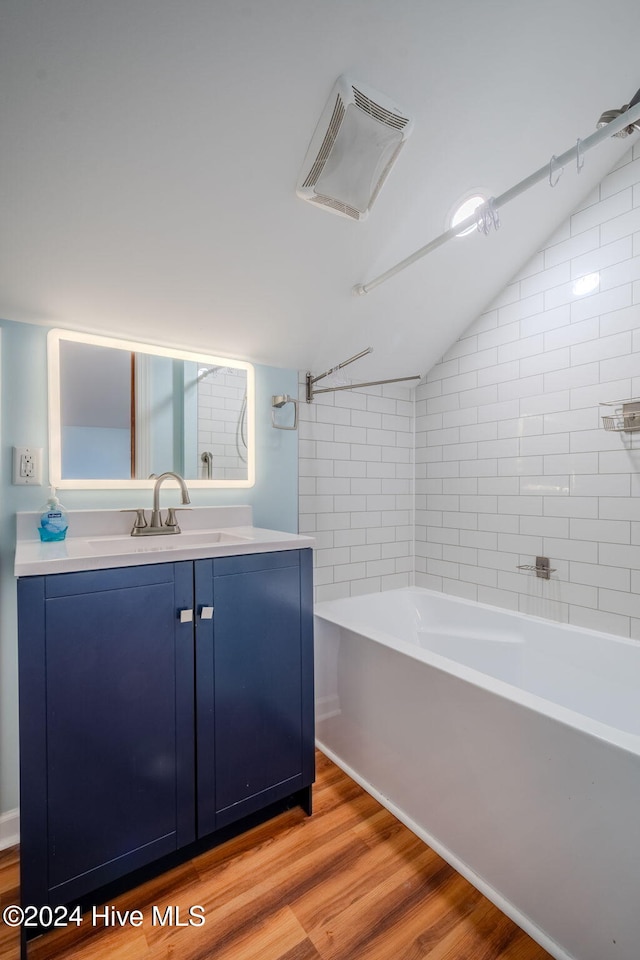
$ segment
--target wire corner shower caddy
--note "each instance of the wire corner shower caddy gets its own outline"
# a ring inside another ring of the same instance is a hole
[[[629,399],[606,402],[601,402],[599,406],[611,408],[608,412],[601,415],[604,429],[608,431],[632,433],[640,431],[640,398],[629,398]]]

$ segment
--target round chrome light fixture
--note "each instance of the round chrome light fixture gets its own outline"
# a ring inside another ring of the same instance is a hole
[[[486,202],[486,197],[478,194],[474,194],[466,199],[457,206],[451,217],[450,227],[454,227],[474,214],[475,210],[481,205]],[[465,236],[477,229],[475,223],[455,235],[459,237]]]

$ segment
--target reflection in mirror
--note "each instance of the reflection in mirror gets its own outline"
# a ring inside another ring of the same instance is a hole
[[[255,382],[251,363],[58,330],[49,333],[49,398],[51,482],[58,487],[152,487],[151,475],[171,470],[182,475],[192,486],[247,487],[254,483],[253,403]]]
[[[231,367],[213,366],[198,369],[197,381],[198,462],[203,479],[242,479],[246,476],[247,450],[247,403],[246,372]]]

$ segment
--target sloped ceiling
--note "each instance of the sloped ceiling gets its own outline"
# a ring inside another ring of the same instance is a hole
[[[502,210],[499,233],[455,240],[364,297],[352,296],[352,285],[369,280],[443,231],[455,202],[475,187],[499,194],[594,130],[601,111],[627,103],[640,85],[640,71],[628,39],[638,35],[640,4],[630,0],[313,0],[1,0],[0,19],[0,317],[56,325],[205,350],[278,366],[321,371],[370,345],[375,352],[349,369],[358,378],[424,374],[631,146],[632,140],[610,140],[587,154],[583,170],[567,169],[555,190],[542,183]],[[365,222],[348,221],[296,198],[296,179],[320,113],[337,77],[344,72],[386,94],[416,121],[413,133]]]

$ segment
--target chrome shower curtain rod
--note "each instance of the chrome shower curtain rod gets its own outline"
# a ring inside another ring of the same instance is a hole
[[[410,376],[365,382],[314,389],[314,384],[340,369],[374,351],[370,346],[359,353],[321,374],[314,377],[309,371],[306,375],[306,402],[311,403],[314,397],[319,394],[344,390],[348,390],[371,386],[415,380],[421,379],[421,375]]]
[[[497,210],[542,180],[549,179],[551,184],[552,173],[560,171],[571,161],[576,160],[580,170],[580,158],[586,152],[640,119],[640,102],[610,121],[583,140],[578,139],[575,145],[558,157],[554,155],[548,163],[497,197],[487,202],[493,210]],[[432,240],[427,244],[377,277],[365,283],[357,284],[352,288],[353,295],[365,295],[415,262],[441,246],[478,222],[477,211]]]

